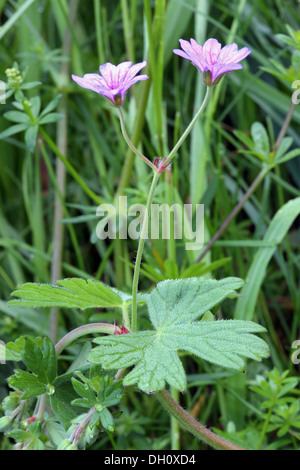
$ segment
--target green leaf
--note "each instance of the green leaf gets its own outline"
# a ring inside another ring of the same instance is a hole
[[[298,47],[298,45],[297,41],[283,34],[276,34],[276,37],[281,41],[284,43],[293,47]]]
[[[74,389],[77,394],[84,399],[83,401],[75,400],[72,403],[76,404],[90,408],[94,406],[97,403],[96,398],[94,393],[88,383],[83,383],[73,377],[71,380]]]
[[[149,393],[163,389],[166,382],[177,389],[183,391],[186,387],[186,376],[181,362],[176,351],[186,351],[214,364],[233,369],[242,370],[244,366],[244,357],[258,360],[269,355],[268,347],[264,341],[252,334],[266,331],[263,327],[252,322],[248,322],[229,320],[195,322],[194,321],[229,295],[233,294],[244,282],[240,279],[230,278],[219,281],[191,278],[177,281],[168,280],[160,283],[147,298],[147,303],[151,322],[157,331],[145,331],[118,336],[97,338],[93,341],[99,345],[90,352],[89,361],[98,364],[107,369],[120,369],[135,365],[134,369],[124,378],[123,385],[131,385],[137,383],[140,389]]]
[[[38,396],[44,393],[51,393],[53,389],[51,385],[56,377],[56,356],[54,343],[48,338],[44,338],[41,347],[36,343],[40,343],[40,338],[38,338],[34,341],[28,338],[19,338],[15,344],[15,354],[19,354],[25,365],[29,368],[32,373],[21,370],[16,370],[15,374],[9,378],[9,384],[14,388],[25,391],[22,396],[22,399],[25,399]],[[19,350],[22,343],[24,344],[23,350],[19,353]]]
[[[4,139],[20,132],[23,131],[28,128],[28,124],[17,124],[8,128],[4,131],[0,133],[0,139]]]
[[[46,384],[51,384],[55,380],[56,376],[57,369],[56,358],[55,346],[53,342],[47,336],[43,341],[42,349],[36,344],[28,338],[25,341],[24,351],[22,353],[22,359],[24,363],[38,378],[41,383]]]
[[[54,110],[57,106],[60,100],[62,95],[60,94],[56,96],[55,97],[50,103],[49,102],[45,109],[41,112],[40,117],[40,118],[44,116]]]
[[[36,87],[42,84],[42,82],[38,81],[31,81],[33,82],[28,82],[21,85],[20,88],[20,89],[24,90],[28,90]]]
[[[280,164],[286,162],[294,158],[299,156],[300,154],[300,149],[298,148],[293,150],[292,150],[275,161]]]
[[[70,421],[80,414],[82,413],[82,409],[76,406],[71,404],[73,400],[77,398],[78,396],[74,390],[70,380],[66,380],[55,385],[55,390],[54,394],[50,396],[50,405],[52,410],[56,417],[59,421],[64,427],[66,430],[70,425]]]
[[[8,379],[8,382],[11,387],[20,390],[25,390],[20,398],[26,399],[38,396],[43,394],[47,392],[47,385],[40,382],[38,377],[26,371],[16,369],[15,374]]]
[[[154,327],[158,329],[163,325],[180,324],[193,321],[201,316],[208,310],[219,303],[229,295],[232,294],[244,284],[243,280],[234,277],[221,280],[216,280],[212,279],[208,280],[204,278],[189,278],[175,281],[169,280],[159,283],[147,298],[147,302],[150,318]]]
[[[25,342],[25,336],[18,337],[14,342],[10,342],[5,345],[5,351],[6,355],[5,358],[6,360],[21,361],[22,359],[22,352],[24,348]],[[34,338],[34,342],[39,345],[42,345],[42,338],[38,337]]]
[[[247,275],[245,285],[241,291],[241,295],[236,305],[235,314],[235,319],[250,320],[253,318],[257,301],[258,294],[265,277],[267,267],[278,246],[282,241],[295,219],[300,213],[300,197],[288,202],[277,212],[272,220],[264,237],[264,242],[269,243],[274,246],[260,248],[256,253]]]
[[[30,103],[31,101],[31,111],[34,117],[36,118],[38,117],[41,105],[41,100],[39,96],[34,96],[36,97],[31,98]]]
[[[275,157],[275,161],[280,159],[281,157],[285,155],[285,154],[292,144],[293,142],[293,138],[291,137],[284,137],[281,141],[279,146],[276,152]]]
[[[124,398],[122,381],[120,380],[117,381],[112,378],[105,376],[103,380],[99,391],[97,395],[97,401],[102,404],[102,406],[108,407],[113,406],[117,404]]]
[[[252,150],[254,149],[254,146],[251,138],[243,132],[238,130],[235,130],[234,133],[235,136],[238,137],[245,146]]]
[[[39,124],[44,124],[57,122],[62,118],[62,114],[56,113],[50,113],[46,115],[39,120]]]
[[[102,308],[121,307],[127,298],[120,292],[118,292],[98,281],[75,278],[56,281],[59,286],[54,286],[46,284],[27,283],[21,286],[10,295],[16,296],[21,298],[21,300],[13,300],[8,303],[20,306],[28,306],[51,307],[55,306],[69,308],[78,308],[82,309],[93,308]]]
[[[44,446],[43,442],[39,439],[42,433],[42,429],[40,421],[35,421],[37,422],[31,423],[27,431],[20,429],[15,429],[7,433],[8,436],[16,440],[17,443],[22,443],[26,444],[26,449],[31,450],[29,449],[36,450],[44,450]]]
[[[38,131],[38,125],[35,125],[28,128],[25,133],[25,142],[28,149],[31,153],[34,149],[36,144],[37,135]]]
[[[227,257],[229,258],[223,258],[216,261],[208,264],[204,263],[197,263],[190,266],[181,273],[179,277],[182,279],[185,278],[196,276],[202,276],[207,273],[211,272],[219,268],[220,267],[225,265],[231,261],[231,258]]]
[[[29,117],[26,113],[18,111],[7,111],[3,116],[7,119],[14,122],[26,124],[30,124],[30,122],[31,122]]]
[[[270,147],[269,138],[267,133],[263,125],[259,122],[255,122],[251,127],[251,133],[254,144],[254,148],[257,153],[261,154],[265,157],[266,161],[268,159],[268,155],[270,151]]]
[[[164,262],[165,270],[165,275],[166,279],[176,279],[179,277],[178,266],[175,261],[168,259]]]
[[[113,417],[109,410],[106,408],[104,408],[99,414],[101,421],[102,426],[109,431],[112,432],[114,431],[114,422]]]

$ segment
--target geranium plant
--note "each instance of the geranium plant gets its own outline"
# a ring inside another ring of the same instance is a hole
[[[19,286],[12,294],[11,305],[26,307],[45,307],[118,309],[122,313],[123,321],[121,325],[107,323],[103,313],[103,322],[86,324],[71,331],[55,345],[50,338],[31,338],[23,337],[7,346],[7,357],[22,361],[27,370],[20,368],[8,379],[12,392],[4,401],[5,416],[0,420],[0,426],[17,442],[16,447],[24,449],[56,448],[61,449],[81,449],[97,439],[99,430],[114,431],[113,407],[117,407],[131,386],[156,397],[166,410],[194,435],[216,448],[239,450],[237,446],[206,429],[190,415],[169,395],[167,388],[171,387],[181,392],[186,390],[186,375],[181,358],[181,353],[193,355],[212,364],[241,372],[245,370],[245,359],[259,361],[269,356],[268,345],[257,334],[265,332],[265,328],[251,321],[225,319],[217,320],[213,314],[224,299],[236,297],[244,281],[234,276],[218,280],[205,277],[186,277],[161,281],[147,292],[138,292],[144,246],[152,203],[161,175],[169,168],[176,153],[205,109],[213,89],[226,73],[243,68],[240,62],[252,52],[246,47],[239,50],[235,43],[222,47],[216,39],[208,39],[202,47],[192,38],[190,42],[180,39],[182,50],[175,49],[174,53],[189,60],[200,70],[206,90],[204,99],[193,119],[168,155],[148,158],[133,145],[127,134],[122,109],[126,92],[136,82],[148,79],[148,75],[136,75],[147,65],[145,61],[135,64],[124,62],[116,66],[109,63],[100,66],[100,74],[88,73],[83,78],[72,75],[73,80],[80,86],[104,96],[110,105],[117,110],[126,143],[151,170],[152,178],[138,244],[131,295],[97,281],[77,278],[57,280],[55,285],[28,283]],[[82,360],[63,374],[59,374],[57,364],[63,351],[84,336],[90,346],[89,334],[96,334],[92,341],[93,348],[82,355]],[[147,305],[149,329],[139,329],[139,308]],[[60,426],[60,443],[51,427],[53,420]],[[34,410],[28,417],[28,409]],[[46,428],[49,442],[45,437]]]

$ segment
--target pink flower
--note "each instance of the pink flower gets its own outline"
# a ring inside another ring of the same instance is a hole
[[[126,61],[116,66],[108,62],[100,66],[99,68],[101,75],[94,73],[86,74],[82,77],[72,75],[72,79],[79,85],[84,88],[86,88],[96,92],[102,95],[108,99],[110,104],[114,106],[119,106],[123,103],[126,91],[135,83],[141,80],[145,80],[149,78],[147,75],[141,75],[136,77],[136,75],[142,68],[146,66],[146,61],[134,65],[130,62]]]
[[[178,55],[189,60],[201,71],[204,84],[211,86],[217,84],[225,73],[235,70],[242,69],[243,67],[239,62],[249,55],[251,51],[248,47],[244,47],[239,51],[237,44],[233,43],[222,48],[220,43],[215,38],[210,38],[204,44],[202,48],[194,39],[190,39],[190,42],[182,39],[179,40],[182,50],[178,49],[174,49],[173,52]]]

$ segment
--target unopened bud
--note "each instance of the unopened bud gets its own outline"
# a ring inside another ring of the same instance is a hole
[[[71,444],[70,440],[66,439],[62,441],[57,448],[57,450],[68,450],[68,446],[69,448]]]
[[[6,75],[8,79],[8,84],[10,88],[13,88],[18,89],[19,87],[23,82],[23,78],[20,72],[17,67],[12,67],[14,68],[9,68],[5,70]]]
[[[6,427],[10,424],[11,420],[12,419],[8,416],[4,416],[0,418],[0,430],[1,432],[5,430]]]

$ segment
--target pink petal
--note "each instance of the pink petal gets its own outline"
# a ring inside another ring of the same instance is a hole
[[[99,67],[100,72],[108,87],[110,88],[114,88],[114,78],[116,71],[117,67],[114,65],[108,62]]]
[[[93,82],[78,76],[72,75],[72,79],[79,85],[84,88],[93,90],[94,91],[98,92],[99,88],[100,87]]]
[[[134,77],[134,78],[130,80],[129,85],[130,86],[135,83],[141,80],[145,80],[149,78],[147,75],[140,75],[136,77]]]
[[[233,63],[231,64],[215,64],[212,68],[211,66],[210,70],[212,74],[212,83],[214,82],[217,77],[223,74],[231,71],[234,70],[242,69],[244,67],[240,64]]]
[[[219,55],[219,63],[225,63],[232,62],[230,59],[232,55],[236,53],[238,51],[238,47],[236,43],[231,43],[233,44],[227,45],[221,49],[221,51]]]
[[[117,66],[115,71],[113,74],[113,83],[114,87],[117,87],[121,85],[127,78],[132,62],[128,61],[122,63]]]
[[[203,46],[203,54],[204,58],[208,65],[210,65],[215,64],[218,60],[221,48],[221,45],[216,39],[212,38],[206,41]]]
[[[183,50],[177,49],[173,49],[173,52],[178,55],[189,60],[190,60],[190,59],[189,55],[182,51]]]
[[[245,47],[239,51],[233,54],[232,53],[231,62],[239,62],[248,56],[251,52],[251,51],[249,48]]]
[[[198,55],[202,56],[203,54],[203,47],[198,44],[195,40],[191,38],[190,40],[192,48],[193,48],[194,53],[196,53]]]
[[[192,46],[188,41],[181,39],[179,40],[182,50],[188,54],[188,55],[195,54],[194,48]]]
[[[127,74],[126,79],[131,79],[143,68],[147,65],[147,63],[146,61],[142,61],[144,62],[138,63],[136,64],[131,67]]]

